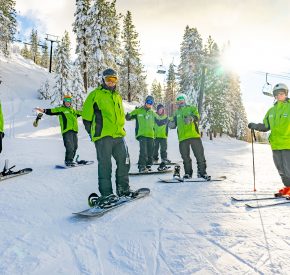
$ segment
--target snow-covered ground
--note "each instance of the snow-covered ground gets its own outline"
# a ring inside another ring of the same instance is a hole
[[[228,137],[218,138],[213,141],[203,138],[209,174],[215,177],[225,175],[227,179],[221,182],[165,184],[157,182],[159,176],[151,175],[130,177],[131,188],[149,187],[151,192],[150,196],[115,210],[100,218],[78,218],[71,213],[87,208],[87,196],[92,192],[97,192],[97,164],[66,170],[55,170],[54,165],[63,163],[64,149],[58,125],[58,120],[54,117],[45,117],[40,121],[38,129],[33,127],[32,107],[48,105],[37,100],[36,91],[47,76],[47,72],[18,57],[14,57],[10,62],[0,59],[0,69],[3,83],[0,87],[0,97],[5,117],[5,129],[4,148],[0,158],[0,166],[6,158],[19,169],[26,167],[33,167],[33,172],[27,175],[1,182],[0,187],[0,274],[6,275],[17,274],[115,274],[119,275],[136,274],[203,274],[289,274],[290,233],[289,216],[289,205],[247,211],[243,203],[231,203],[231,196],[254,196],[253,187],[251,144],[234,140]],[[258,194],[271,194],[283,186],[274,167],[270,146],[255,144],[256,184]],[[79,153],[82,159],[97,160],[94,146],[89,140],[80,120]],[[132,170],[136,168],[138,156],[138,144],[134,137],[134,121],[126,124],[127,135],[126,139],[131,156]],[[180,160],[176,131],[171,129],[169,136],[169,159]],[[127,109],[134,108],[125,103]],[[159,177],[171,176],[164,174]]]

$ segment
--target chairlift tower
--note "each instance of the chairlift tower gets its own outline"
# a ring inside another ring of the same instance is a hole
[[[45,40],[49,41],[51,43],[50,46],[50,60],[49,69],[49,73],[51,73],[52,63],[52,54],[53,44],[54,42],[58,42],[58,36],[53,35],[49,34],[46,34],[46,36]]]

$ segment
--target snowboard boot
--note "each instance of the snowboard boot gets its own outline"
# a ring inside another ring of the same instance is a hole
[[[210,181],[211,180],[211,176],[207,175],[207,173],[202,174],[198,173],[197,172],[197,177],[200,178],[202,178],[206,180],[206,181]]]
[[[152,171],[151,165],[146,165],[146,168],[149,170],[147,171]]]
[[[168,169],[168,167],[167,167],[165,162],[161,162],[161,163],[157,169],[159,171],[164,171]]]
[[[145,166],[141,165],[142,166],[138,166],[138,169],[140,173],[144,173],[148,172],[148,170]]]
[[[117,191],[117,195],[120,197],[129,197],[133,198],[137,196],[138,194],[138,192],[136,191],[134,191],[129,188],[130,189],[124,190],[120,189]]]
[[[277,193],[273,194],[276,196],[274,197],[290,196],[290,187],[287,186],[283,188],[278,191],[278,193]]]
[[[95,193],[92,193],[88,198],[88,203],[90,207],[94,207],[107,208],[111,207],[118,201],[118,197],[116,195],[112,194],[105,196],[99,196]]]
[[[188,174],[184,174],[183,179],[191,179],[192,177],[192,176]]]
[[[73,167],[76,166],[76,162],[72,161],[65,161],[65,165],[69,167]]]
[[[163,162],[166,164],[170,164],[172,162],[170,160],[166,159],[162,159],[162,163]]]
[[[153,159],[153,164],[158,164],[159,159],[158,158],[154,158],[156,159]]]
[[[178,165],[177,164],[174,168],[174,172],[173,177],[176,178],[180,178],[180,166]]]

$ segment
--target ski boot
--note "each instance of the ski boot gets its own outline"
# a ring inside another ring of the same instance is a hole
[[[165,162],[161,162],[161,163],[157,169],[159,171],[164,171],[168,169],[168,167],[167,167]]]
[[[105,196],[99,196],[95,193],[92,193],[88,198],[88,203],[90,207],[94,207],[107,208],[111,207],[119,200],[117,196],[113,194],[112,194]]]
[[[290,187],[287,186],[283,188],[278,191],[278,193],[275,193],[274,196],[277,197],[290,196]]]
[[[175,166],[174,167],[174,171],[173,178],[180,178],[180,167],[181,166],[177,165]]]

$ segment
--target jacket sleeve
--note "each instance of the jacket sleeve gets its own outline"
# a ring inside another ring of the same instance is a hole
[[[158,117],[155,117],[155,122],[158,126],[162,126],[167,124],[168,122],[168,118],[167,117],[164,119],[158,119]]]
[[[134,119],[138,118],[137,117],[138,112],[139,108],[136,109],[131,112],[126,114],[126,120],[128,121]]]
[[[83,123],[85,128],[88,133],[89,135],[91,131],[91,126],[94,114],[94,108],[93,108],[95,93],[93,92],[91,92],[84,102],[82,111],[81,116],[82,114]]]
[[[61,109],[58,107],[50,109],[44,109],[44,113],[47,115],[53,116],[54,115],[60,115],[61,113]]]

